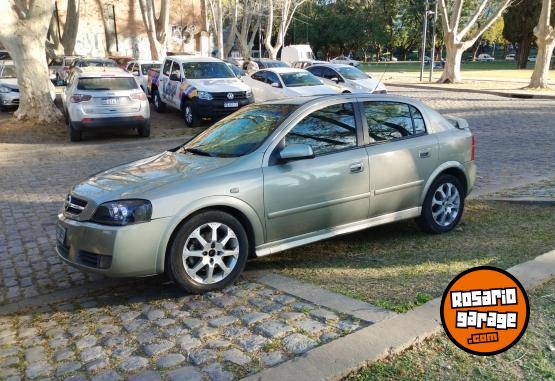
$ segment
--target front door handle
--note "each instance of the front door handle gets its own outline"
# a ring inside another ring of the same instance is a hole
[[[421,150],[423,151],[419,151],[419,157],[422,158],[429,158],[430,156],[430,151],[428,150]]]
[[[355,162],[350,165],[350,171],[351,173],[355,173],[362,172],[364,168],[364,166],[362,162]]]

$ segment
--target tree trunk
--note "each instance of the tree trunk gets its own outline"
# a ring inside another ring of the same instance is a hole
[[[526,69],[527,67],[528,61],[528,57],[530,52],[531,42],[532,41],[530,37],[525,37],[519,44],[517,54],[515,60],[516,58],[516,63],[517,69]]]
[[[80,0],[68,0],[67,12],[61,42],[63,46],[65,55],[73,55],[74,51],[79,24],[79,18]]]
[[[451,41],[446,41],[446,47],[447,53],[445,65],[442,75],[438,81],[440,83],[456,83],[461,82],[461,70],[460,72],[461,65],[462,55],[464,51],[463,44],[457,44]]]
[[[54,4],[53,0],[44,0],[31,2],[28,9],[21,9],[25,7],[18,2],[14,3],[5,0],[0,3],[0,42],[10,53],[15,64],[20,94],[20,104],[18,110],[14,113],[14,117],[19,120],[27,120],[37,124],[58,122],[63,116],[51,99],[50,90],[53,86],[50,81],[45,52],[47,33]]]
[[[535,64],[535,68],[530,81],[529,88],[548,88],[549,69],[551,59],[555,45],[555,29],[550,25],[551,7],[551,0],[543,0],[542,4],[542,8],[538,24],[534,29],[534,34],[536,37],[536,43],[538,47],[538,51]]]
[[[482,36],[480,36],[475,44],[475,48],[473,51],[472,58],[473,56],[472,61],[476,61],[479,49],[480,49],[482,40]]]

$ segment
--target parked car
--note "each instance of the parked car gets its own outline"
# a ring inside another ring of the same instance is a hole
[[[536,62],[537,58],[537,56],[536,55],[532,55],[528,57],[528,61],[531,62]]]
[[[307,67],[307,70],[316,76],[322,79],[324,83],[330,86],[337,87],[339,92],[344,93],[387,93],[387,90],[384,84],[380,81],[373,78],[369,75],[363,72],[357,68],[349,65],[337,64],[318,64]]]
[[[118,67],[115,61],[105,58],[81,57],[79,57],[72,62],[70,66],[70,72],[73,68],[92,67]]]
[[[259,69],[263,69],[274,68],[282,67],[287,68],[291,66],[286,62],[277,60],[267,59],[255,59],[254,62],[258,65]]]
[[[4,61],[11,61],[12,59],[8,51],[6,50],[0,50],[0,63],[2,63]]]
[[[482,62],[491,62],[495,61],[495,58],[488,54],[479,54],[477,58],[477,61]]]
[[[203,118],[216,118],[226,116],[240,108],[255,101],[250,87],[237,78],[231,68],[224,61],[214,58],[191,56],[172,56],[165,59],[161,72],[150,71],[148,87],[152,95],[156,112],[164,112],[166,106],[181,110],[186,126],[193,127],[199,125]]]
[[[291,45],[283,47],[281,53],[281,60],[290,64],[296,61],[307,61],[314,60],[314,55],[310,45],[304,44],[297,45]]]
[[[155,68],[159,70],[161,66],[161,61],[143,60],[135,60],[129,62],[126,68],[128,72],[132,73],[142,90],[148,95],[147,90],[148,74],[149,70]]]
[[[226,62],[226,63],[231,70],[232,70],[236,77],[240,79],[245,76],[247,75],[244,70],[237,66],[228,62]]]
[[[355,66],[355,67],[359,65],[359,61],[354,60],[346,56],[344,56],[342,55],[330,60],[330,63],[337,64],[344,64],[348,65]]]
[[[69,71],[71,66],[75,60],[79,58],[79,56],[57,56],[50,60],[48,64],[49,69],[52,75],[54,75],[54,80],[57,81],[62,80],[66,80]]]
[[[295,61],[291,63],[291,68],[305,69],[310,66],[316,64],[325,63],[323,64],[327,63],[326,61],[310,60],[303,60],[299,61]]]
[[[128,66],[129,62],[133,61],[136,59],[134,57],[128,56],[109,56],[108,58],[112,60],[120,67],[124,69],[126,69]]]
[[[99,173],[73,187],[58,218],[56,251],[62,260],[82,270],[117,277],[154,275],[166,272],[176,283],[188,292],[201,293],[223,288],[238,277],[250,256],[264,256],[336,236],[396,221],[414,218],[423,230],[434,233],[447,233],[456,227],[464,211],[465,198],[472,190],[476,174],[474,140],[466,122],[461,119],[451,122],[424,104],[406,97],[351,94],[302,98],[291,98],[246,106],[180,147]]]
[[[150,113],[149,104],[146,96],[135,80],[134,76],[118,67],[85,67],[77,70],[71,75],[66,87],[63,99],[64,110],[69,127],[71,141],[81,141],[83,132],[88,130],[132,128],[136,128],[140,137],[148,137],[150,133]]]
[[[273,68],[271,69],[263,69],[254,73],[249,77],[245,77],[244,82],[249,85],[253,90],[255,100],[259,102],[268,100],[302,96],[307,96],[333,94],[339,93],[335,88],[326,85],[318,78],[306,70],[290,68]]]
[[[17,108],[19,104],[19,89],[17,81],[16,70],[13,62],[7,60],[0,63],[0,111],[3,112],[7,111],[11,108]]]
[[[505,56],[505,61],[515,61],[515,54],[509,54]]]

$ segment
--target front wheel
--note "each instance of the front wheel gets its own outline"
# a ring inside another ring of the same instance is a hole
[[[182,106],[183,117],[186,125],[188,127],[197,127],[200,123],[200,119],[197,114],[192,105],[191,102],[184,102]]]
[[[237,219],[226,213],[218,211],[208,211],[192,217],[180,227],[171,246],[167,259],[168,263],[166,267],[169,277],[175,281],[180,287],[191,293],[201,293],[221,289],[233,282],[244,269],[249,254],[249,243],[245,229]]]
[[[459,179],[451,175],[441,175],[435,179],[430,188],[423,203],[421,215],[416,221],[418,225],[423,231],[436,234],[445,233],[451,231],[458,223],[462,216],[464,208],[464,199],[465,197],[464,190]]]

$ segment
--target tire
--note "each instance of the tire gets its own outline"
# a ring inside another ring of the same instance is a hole
[[[138,133],[140,137],[144,137],[145,138],[150,136],[150,123],[149,123],[144,126],[139,128],[138,129]]]
[[[166,104],[162,101],[161,97],[160,97],[158,89],[155,89],[153,92],[152,96],[155,110],[159,113],[161,113],[165,112],[166,108]]]
[[[75,128],[71,122],[72,121],[69,121],[69,125],[70,139],[72,142],[77,142],[82,140],[82,131],[75,129]]]
[[[181,106],[184,121],[186,126],[191,128],[196,127],[200,125],[200,119],[198,115],[195,111],[193,107],[191,102],[187,101],[186,101],[182,103],[182,108]]]
[[[346,90],[341,93],[343,94],[350,94],[351,92],[347,90]]]
[[[5,106],[1,105],[0,106],[0,112],[7,112],[8,110]]]
[[[245,229],[237,219],[227,213],[218,211],[208,211],[193,216],[179,228],[171,245],[167,258],[166,270],[169,278],[174,280],[177,284],[187,292],[196,294],[221,289],[235,281],[245,267],[249,251],[249,243]],[[216,240],[210,240],[214,231],[216,232]],[[228,268],[227,272],[220,266],[219,262]],[[210,268],[212,268],[212,278],[210,278]],[[192,255],[186,256],[186,252]]]
[[[465,194],[463,187],[459,179],[454,176],[445,174],[437,177],[430,187],[422,206],[422,212],[420,217],[416,219],[417,224],[423,231],[434,234],[439,234],[448,232],[454,229],[461,219],[464,210]]]

